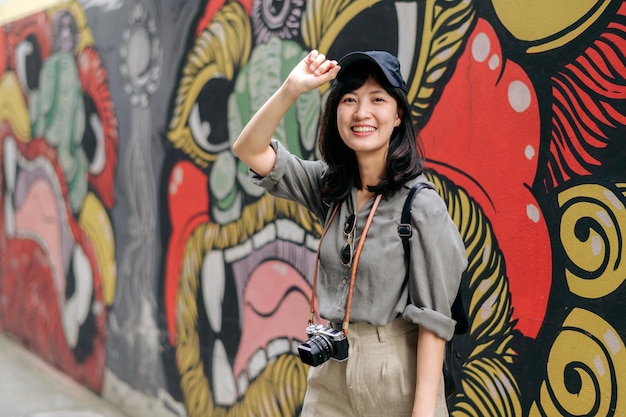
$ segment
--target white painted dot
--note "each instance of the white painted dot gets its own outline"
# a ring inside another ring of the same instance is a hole
[[[604,376],[605,372],[606,372],[605,369],[603,361],[599,355],[595,355],[597,356],[593,359],[594,365],[600,377]]]
[[[524,82],[520,81],[514,81],[509,85],[508,92],[508,100],[510,105],[515,111],[520,113],[528,109],[531,103],[531,95],[530,90]]]
[[[457,30],[457,33],[461,35],[463,35],[467,33],[470,23],[468,18],[467,20],[466,18],[466,22],[461,25]]]
[[[433,72],[428,78],[427,81],[429,83],[434,83],[440,79],[444,72],[444,69],[438,69],[434,71]]]
[[[482,319],[486,319],[490,317],[494,309],[494,305],[496,304],[497,294],[493,294],[485,300],[480,309],[481,313],[481,317]]]
[[[533,146],[531,145],[527,145],[524,151],[525,156],[528,160],[532,160],[534,158],[535,154],[535,150]]]
[[[500,59],[499,55],[495,54],[493,54],[490,58],[488,63],[488,67],[492,70],[496,70],[499,67],[500,63]]]
[[[611,217],[606,210],[599,210],[596,214],[596,215],[602,224],[608,228],[612,228],[613,226],[613,222],[611,218]]]
[[[624,205],[614,193],[606,189],[603,193],[605,197],[611,204],[616,210],[622,210],[624,209]]]
[[[606,344],[611,352],[614,354],[616,354],[621,351],[622,342],[621,341],[618,335],[612,330],[607,330],[607,331],[604,335],[604,339]]]
[[[448,59],[452,54],[452,50],[451,48],[447,48],[438,54],[438,58],[440,61],[444,61]]]
[[[490,49],[490,41],[488,36],[484,33],[479,33],[474,39],[471,50],[473,58],[478,62],[484,62],[489,55]]]
[[[479,285],[479,290],[484,293],[490,288],[492,284],[491,279],[484,279]]]
[[[506,393],[510,394],[515,392],[515,390],[509,378],[504,372],[500,372],[499,374],[499,378],[502,382],[502,383],[506,390]]]
[[[526,210],[528,218],[535,223],[539,222],[541,217],[540,212],[537,206],[533,204],[529,204],[526,206]]]
[[[184,175],[183,171],[181,167],[177,166],[176,168],[175,166],[171,179],[170,177],[169,192],[170,194],[174,195],[176,194],[178,190],[178,186],[183,182],[183,175]]]
[[[599,236],[595,235],[591,237],[591,250],[593,255],[596,256],[600,255],[602,253],[602,249],[603,245],[602,240]]]

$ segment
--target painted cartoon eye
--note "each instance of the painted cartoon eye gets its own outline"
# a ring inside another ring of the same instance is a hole
[[[229,2],[213,18],[208,26],[200,31],[191,51],[182,69],[183,75],[175,95],[173,113],[169,125],[168,138],[176,148],[180,149],[201,167],[205,168],[217,159],[220,153],[229,149],[229,126],[233,123],[228,112],[228,99],[233,88],[233,83],[238,71],[244,66],[249,56],[251,32],[249,15],[239,2]]]
[[[114,199],[113,189],[110,185],[113,181],[114,174],[117,163],[118,124],[107,83],[107,74],[96,50],[92,48],[85,48],[77,58],[83,96],[85,116],[85,127],[81,141],[81,145],[89,164],[89,181],[94,190],[96,190],[106,207],[112,207]]]
[[[212,154],[216,154],[228,149],[229,145],[228,136],[228,118],[226,113],[228,93],[232,90],[232,83],[224,79],[218,78],[212,78],[201,89],[192,106],[187,121],[193,139],[199,147]]]
[[[14,53],[15,70],[21,85],[26,94],[39,88],[39,75],[43,62],[42,55],[37,38],[31,34],[16,45]]]
[[[252,19],[252,23],[255,39],[258,44],[266,43],[270,38],[275,37],[282,39],[291,39],[299,35],[300,30],[301,18],[304,7],[304,0],[292,0],[290,1],[257,1],[253,2],[251,15]]]
[[[17,76],[21,87],[26,97],[32,91],[39,88],[39,77],[43,63],[50,53],[51,45],[50,36],[51,26],[47,14],[43,13],[39,13],[27,18],[11,23],[6,35],[6,56],[8,69],[13,69]]]
[[[106,162],[104,128],[94,101],[91,96],[84,95],[86,124],[82,140],[82,145],[87,158],[90,162],[89,171],[93,174],[100,174],[104,168]]]

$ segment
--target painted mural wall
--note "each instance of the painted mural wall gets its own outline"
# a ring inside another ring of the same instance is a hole
[[[461,287],[471,324],[469,333],[458,337],[455,370],[462,382],[448,404],[453,417],[625,416],[626,404],[626,2],[621,0],[526,0],[335,0],[240,1],[160,0],[0,0],[0,328],[52,364],[134,416],[297,416],[304,396],[307,370],[297,356],[296,346],[304,340],[316,247],[321,229],[312,216],[294,204],[268,196],[247,179],[247,169],[229,149],[246,122],[311,48],[337,58],[352,50],[383,49],[399,56],[428,160],[429,179],[435,183],[463,237],[470,262]],[[305,159],[317,159],[316,130],[328,86],[302,96],[282,121],[275,137]]]

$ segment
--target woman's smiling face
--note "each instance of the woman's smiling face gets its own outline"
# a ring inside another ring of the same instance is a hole
[[[337,120],[339,133],[345,144],[357,154],[364,154],[381,152],[383,158],[387,151],[393,129],[401,123],[401,117],[397,102],[371,75],[362,86],[355,90],[345,94],[340,100],[337,109]]]

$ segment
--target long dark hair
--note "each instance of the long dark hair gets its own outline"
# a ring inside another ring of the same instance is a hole
[[[324,178],[324,184],[321,190],[321,198],[328,202],[341,202],[347,197],[353,185],[358,188],[362,188],[355,152],[346,145],[340,136],[337,124],[337,110],[340,100],[344,95],[361,87],[371,75],[395,100],[402,115],[400,125],[394,129],[391,137],[385,165],[385,175],[379,184],[366,186],[369,191],[388,195],[400,189],[405,183],[421,174],[424,169],[424,160],[423,153],[406,94],[401,88],[391,86],[378,67],[374,64],[363,60],[357,65],[351,65],[350,71],[342,75],[341,80],[335,80],[327,98],[320,124],[318,143],[321,156],[328,166],[328,170]]]

